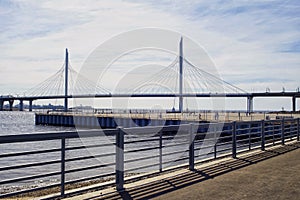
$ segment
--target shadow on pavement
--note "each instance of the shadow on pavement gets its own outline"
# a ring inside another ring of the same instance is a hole
[[[163,180],[156,181],[142,185],[133,188],[129,188],[124,191],[101,195],[88,199],[126,199],[148,199],[156,197],[169,192],[189,186],[193,184],[198,183],[235,170],[260,162],[265,160],[294,150],[300,148],[300,143],[295,143],[293,144],[289,144],[275,149],[263,151],[259,153],[254,155],[242,156],[233,160],[227,161],[220,163],[215,164],[211,166],[203,168],[201,170],[196,170],[190,171],[180,174],[176,176],[170,177]]]

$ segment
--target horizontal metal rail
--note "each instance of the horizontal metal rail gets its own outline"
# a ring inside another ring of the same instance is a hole
[[[1,153],[0,158],[11,157],[21,156],[28,155],[41,154],[48,153],[59,152],[62,150],[59,148],[55,149],[42,150],[34,151],[20,152],[12,153],[2,154]],[[1,145],[1,140],[0,143]]]

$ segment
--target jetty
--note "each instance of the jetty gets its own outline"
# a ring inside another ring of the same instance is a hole
[[[35,115],[35,124],[38,125],[66,126],[73,127],[98,128],[117,128],[118,126],[127,127],[143,127],[147,126],[176,125],[194,123],[222,122],[243,121],[276,120],[285,118],[286,119],[300,118],[300,112],[255,112],[251,113],[243,112],[217,111],[191,111],[179,113],[180,112],[167,112],[163,110],[159,111],[135,110],[124,110],[120,111],[106,110],[101,110],[99,109],[88,112],[66,112],[48,111],[47,113],[43,112],[37,112]]]

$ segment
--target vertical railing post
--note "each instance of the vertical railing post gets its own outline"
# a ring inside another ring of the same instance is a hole
[[[190,143],[189,148],[189,170],[194,170],[194,125],[192,124],[190,124],[189,129],[189,145]]]
[[[215,140],[214,149],[214,159],[218,158],[217,157],[217,140]]]
[[[214,159],[218,158],[217,157],[217,135],[216,130],[217,132],[215,125],[213,131],[214,129]]]
[[[282,118],[281,125],[281,139],[282,141],[281,142],[283,146],[285,143],[285,122],[284,118]]]
[[[162,137],[163,131],[160,131],[159,134],[159,172],[162,172],[162,167],[163,169],[162,162]]]
[[[298,118],[297,121],[297,141],[299,141],[300,137],[300,118]]]
[[[275,126],[276,122],[273,121],[272,124],[272,142],[274,147],[275,143],[275,134],[276,130],[274,126]]]
[[[265,123],[263,119],[261,122],[261,150],[264,151],[265,151]]]
[[[247,132],[248,134],[248,147],[250,151],[251,149],[251,129],[252,131],[251,126],[253,124],[249,123]]]
[[[123,128],[120,128],[119,126],[118,131],[116,134],[116,171],[116,187],[117,191],[123,190],[124,188],[124,133]]]
[[[64,135],[61,140],[61,181],[60,190],[61,196],[64,196],[65,194],[65,147],[66,143],[65,141],[66,139]]]
[[[235,158],[236,158],[237,149],[236,136],[236,124],[235,120],[232,124],[232,157]]]

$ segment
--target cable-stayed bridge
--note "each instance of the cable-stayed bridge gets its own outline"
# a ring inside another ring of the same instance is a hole
[[[183,102],[183,98],[194,97],[200,98],[203,97],[242,97],[247,98],[247,113],[253,112],[253,97],[291,97],[292,101],[292,111],[296,111],[296,98],[300,98],[300,92],[276,92],[254,93],[250,93],[233,85],[206,71],[195,65],[183,56],[182,38],[179,46],[179,54],[170,65],[165,67],[148,79],[135,83],[134,89],[129,88],[125,90],[115,91],[111,91],[81,75],[75,71],[69,63],[69,56],[67,48],[66,50],[65,61],[62,67],[54,74],[41,83],[23,93],[23,95],[15,96],[0,96],[0,110],[3,110],[4,101],[8,101],[11,109],[15,100],[20,101],[20,110],[23,110],[23,101],[29,101],[29,110],[32,111],[32,101],[46,99],[64,99],[65,112],[68,110],[68,99],[75,98],[105,98],[136,97],[144,98],[151,97],[167,97],[178,98],[179,102],[178,111],[182,112],[184,108]]]

